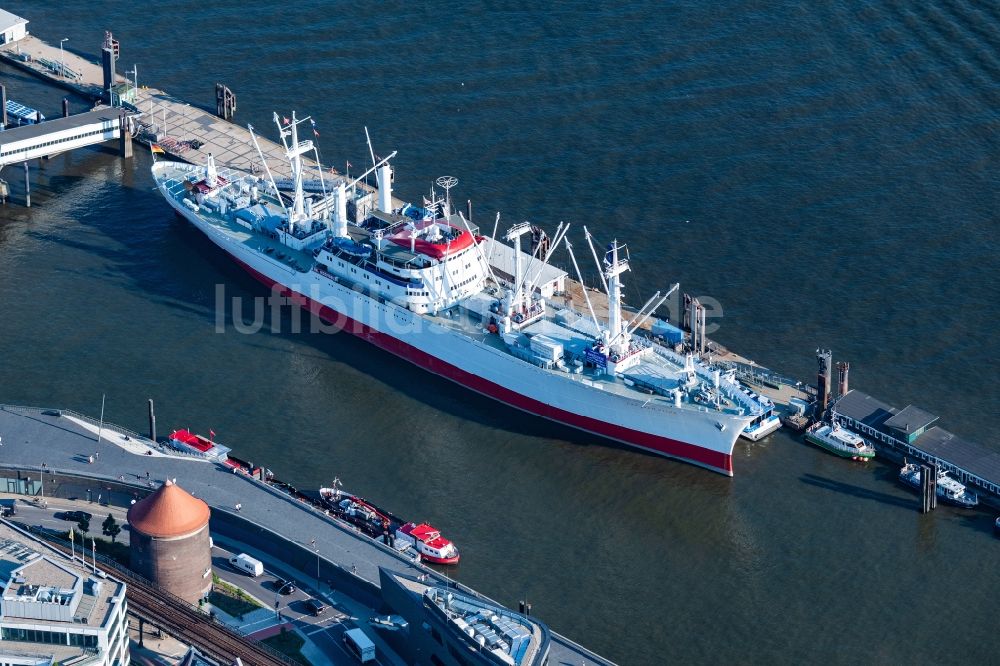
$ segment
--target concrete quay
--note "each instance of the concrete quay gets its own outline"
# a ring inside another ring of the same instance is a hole
[[[336,521],[309,506],[245,474],[235,473],[231,468],[193,456],[173,455],[137,433],[68,412],[0,405],[0,478],[7,478],[1,492],[42,494],[41,485],[49,495],[62,483],[64,492],[104,502],[109,496],[114,504],[127,504],[132,495],[147,493],[167,479],[176,478],[178,484],[210,505],[213,515],[211,529],[227,532],[226,537],[238,530],[245,541],[282,553],[286,562],[296,562],[304,580],[312,575],[319,560],[322,564],[321,579],[335,579],[337,586],[362,603],[378,603],[379,566],[413,576],[425,575],[443,584],[461,585]],[[612,663],[564,637],[553,632],[549,663],[581,665]],[[27,478],[29,487],[16,487]],[[316,550],[310,545],[315,538]]]

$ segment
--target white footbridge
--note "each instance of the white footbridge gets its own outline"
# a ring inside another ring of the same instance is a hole
[[[37,158],[47,158],[63,152],[121,138],[124,130],[130,147],[131,135],[134,131],[134,114],[122,108],[103,107],[99,109],[31,125],[0,131],[0,169],[7,165],[24,162]]]

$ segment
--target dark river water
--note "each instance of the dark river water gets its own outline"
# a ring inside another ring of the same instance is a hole
[[[812,382],[819,345],[852,362],[852,385],[899,406],[913,402],[940,415],[942,427],[996,448],[1000,267],[995,242],[1000,220],[1000,4],[981,0],[667,3],[493,3],[173,2],[155,7],[79,0],[45,3],[10,0],[4,8],[27,18],[36,36],[96,55],[107,27],[122,41],[121,72],[137,64],[140,81],[209,107],[217,80],[238,94],[237,120],[270,131],[272,111],[315,116],[323,161],[366,163],[365,125],[383,154],[396,148],[396,193],[417,200],[437,175],[457,175],[456,199],[472,198],[477,222],[529,219],[551,230],[562,219],[573,223],[578,244],[584,223],[599,239],[628,241],[634,266],[625,295],[634,306],[671,282],[722,307],[713,338],[769,367]],[[216,289],[248,300],[268,293],[168,209],[153,188],[146,153],[125,164],[109,149],[92,148],[31,165],[33,208],[24,209],[22,168],[4,168],[14,199],[0,210],[0,402],[72,408],[95,415],[107,394],[106,419],[143,430],[146,398],[156,399],[160,428],[214,429],[220,441],[307,489],[334,478],[392,510],[435,523],[463,549],[454,577],[512,606],[525,597],[554,629],[621,663],[983,663],[997,660],[1000,610],[1000,543],[991,533],[992,514],[944,509],[922,516],[889,463],[860,465],[834,458],[781,431],[758,444],[738,443],[733,480],[571,432],[476,397],[348,336],[291,333],[293,313],[283,310],[260,334],[216,333]],[[57,116],[62,94],[17,71],[1,67],[9,97]]]

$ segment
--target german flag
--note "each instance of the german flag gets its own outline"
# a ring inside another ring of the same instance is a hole
[[[165,154],[164,149],[156,143],[152,143],[150,147],[152,154]]]

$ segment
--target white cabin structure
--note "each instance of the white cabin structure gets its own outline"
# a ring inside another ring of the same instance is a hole
[[[26,26],[29,21],[7,11],[0,9],[0,45],[10,43],[24,38],[27,34]]]

